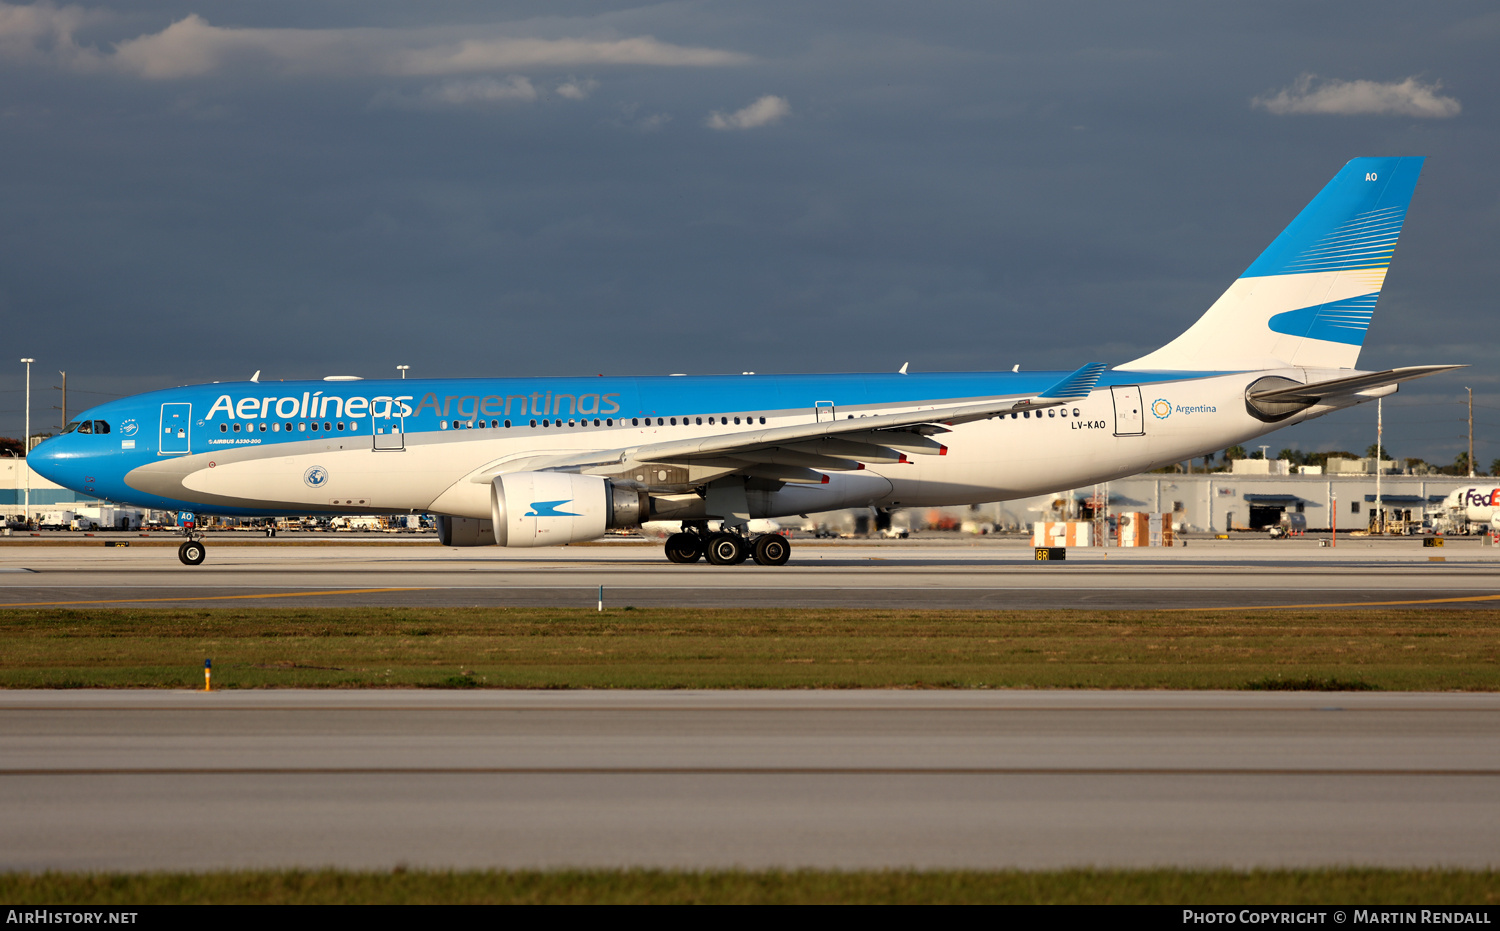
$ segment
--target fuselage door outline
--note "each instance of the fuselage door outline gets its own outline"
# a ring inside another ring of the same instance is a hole
[[[1114,410],[1114,436],[1144,436],[1144,414],[1141,387],[1133,386],[1115,386],[1111,388]]]
[[[377,451],[404,451],[404,405],[399,401],[393,401],[390,406],[390,414],[388,418],[372,418],[373,429],[372,433],[373,449]]]
[[[158,438],[158,455],[182,455],[191,453],[191,403],[172,402],[162,404]]]

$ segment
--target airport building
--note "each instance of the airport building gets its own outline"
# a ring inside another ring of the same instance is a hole
[[[1173,514],[1173,523],[1182,530],[1210,532],[1265,529],[1278,524],[1289,513],[1302,514],[1307,530],[1367,529],[1377,505],[1377,494],[1389,520],[1410,521],[1420,526],[1424,511],[1441,503],[1450,492],[1486,479],[1428,475],[1380,474],[1349,472],[1317,474],[1259,474],[1240,472],[1200,474],[1149,474],[1135,476],[1094,488],[1069,490],[1041,503],[1044,512],[1070,512],[1079,517],[1092,516],[1096,493],[1111,513],[1139,511]]]
[[[1098,510],[1110,515],[1138,512],[1170,514],[1175,530],[1214,533],[1266,530],[1290,514],[1300,514],[1308,531],[1367,530],[1379,496],[1388,523],[1419,530],[1425,510],[1437,507],[1452,490],[1492,482],[1500,488],[1500,479],[1399,473],[1394,462],[1374,463],[1368,460],[1331,460],[1329,471],[1297,470],[1280,460],[1237,460],[1233,471],[1189,474],[1147,473],[1107,483],[1022,499],[961,507],[915,508],[890,514],[890,525],[895,531],[937,529],[976,533],[1026,531],[1037,521],[1092,519]],[[883,518],[863,509],[809,516],[808,529],[826,526],[830,531],[857,534],[884,532]]]

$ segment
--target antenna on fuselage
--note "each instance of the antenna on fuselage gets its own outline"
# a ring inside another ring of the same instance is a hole
[[[898,373],[903,375],[908,374],[908,370],[909,362],[908,363],[904,363],[898,371]]]

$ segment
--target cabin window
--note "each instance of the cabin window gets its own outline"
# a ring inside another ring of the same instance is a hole
[[[298,422],[297,426],[298,428],[298,432],[305,432],[307,427],[306,422]]]
[[[1048,418],[1056,418],[1056,409],[1048,409]]]
[[[695,417],[696,425],[703,425],[703,420],[701,417],[697,417],[696,419]]]
[[[1078,408],[1074,408],[1072,411],[1072,415],[1075,417],[1080,416],[1080,412]]]
[[[260,422],[258,425],[258,432],[267,432],[267,426],[265,422]]]
[[[311,422],[311,430],[315,432],[320,428],[317,422]]]
[[[503,422],[505,428],[509,429],[512,425],[511,421],[507,419]]]
[[[343,431],[345,428],[345,422],[338,422],[336,425],[336,429],[339,431]]]
[[[225,423],[220,423],[220,430],[222,434],[228,432],[228,425]],[[90,432],[92,431],[81,431],[79,432]]]
[[[766,422],[766,421],[765,417],[760,417],[759,421],[763,426]]]
[[[241,426],[238,422],[233,425],[233,432],[241,432]]]
[[[533,420],[530,420],[530,427],[534,428],[537,426],[537,422],[535,419],[531,419]]]

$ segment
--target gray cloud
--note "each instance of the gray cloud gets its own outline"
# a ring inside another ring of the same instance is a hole
[[[581,100],[591,95],[599,86],[599,82],[591,79],[572,79],[560,85],[555,89],[558,95],[568,99]]]
[[[451,28],[257,28],[216,26],[194,12],[158,31],[119,41],[110,52],[76,42],[75,34],[82,25],[110,18],[108,13],[71,7],[0,5],[0,56],[13,61],[44,60],[76,70],[112,70],[150,80],[195,78],[240,68],[286,74],[434,76],[589,66],[708,67],[746,64],[752,58],[739,52],[659,41],[651,36],[562,37],[550,38],[500,35],[455,39]],[[468,31],[495,32],[493,28]]]
[[[771,95],[765,95],[743,108],[728,114],[718,111],[712,112],[704,123],[709,127],[718,130],[740,130],[756,128],[773,124],[788,116],[791,111],[788,101],[782,97]]]
[[[1457,99],[1439,94],[1441,82],[1424,83],[1413,76],[1402,81],[1384,83],[1368,80],[1319,79],[1315,74],[1304,74],[1291,85],[1271,95],[1253,98],[1252,105],[1277,115],[1304,114],[1347,115],[1387,115],[1426,118],[1449,118],[1459,114],[1461,106]]]

